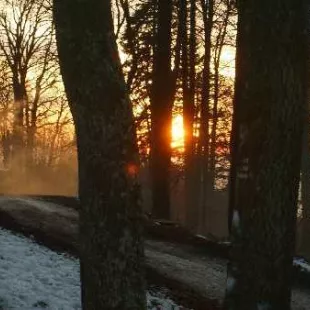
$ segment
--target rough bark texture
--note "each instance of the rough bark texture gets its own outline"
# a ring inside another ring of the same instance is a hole
[[[309,111],[307,110],[306,116],[304,122],[303,138],[302,155],[302,165],[301,174],[302,172],[301,194],[303,210],[303,218],[307,218],[310,219],[310,150],[309,152],[310,144],[310,136]]]
[[[306,104],[307,53],[306,42],[306,32],[307,8],[304,0],[260,0],[243,0],[238,2],[239,16],[237,48],[236,86],[234,118],[232,176],[235,180],[232,184],[231,192],[232,196],[230,208],[233,210],[232,237],[234,244],[232,254],[233,259],[228,271],[226,302],[226,308],[236,310],[279,309],[286,310],[290,309],[292,270],[292,257],[294,253],[297,201],[300,166],[303,110]]]
[[[110,1],[90,0],[54,0],[54,16],[61,71],[76,127],[79,164],[79,195],[81,204],[80,217],[80,248],[83,309],[145,309],[145,294],[142,270],[143,264],[143,249],[141,237],[141,213],[139,199],[139,188],[136,180],[137,168],[136,147],[134,141],[134,131],[132,113],[121,69],[113,28]]]
[[[309,149],[310,147],[310,139],[309,108],[307,105],[307,109],[305,114],[306,116],[304,122],[303,138],[302,155],[301,180],[301,189],[302,211],[302,219],[299,225],[301,225],[298,248],[298,250],[304,257],[309,257],[310,253],[310,246],[309,242],[310,232],[310,153]]]
[[[158,0],[157,27],[156,43],[154,53],[153,80],[151,94],[151,164],[152,186],[152,215],[157,218],[161,218],[170,219],[170,173],[171,145],[170,147],[171,139],[172,103],[172,93],[174,92],[171,68],[171,32],[172,4],[172,0]]]

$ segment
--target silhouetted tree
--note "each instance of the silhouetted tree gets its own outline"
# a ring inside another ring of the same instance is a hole
[[[309,104],[305,110],[305,114],[303,136],[302,154],[301,177],[301,191],[302,213],[302,219],[300,223],[301,227],[300,233],[300,243],[299,254],[304,255],[306,258],[310,253],[309,239],[310,233],[310,150],[310,132],[309,115]]]
[[[73,0],[54,0],[54,16],[61,71],[74,120],[76,127],[79,167],[79,196],[81,204],[80,215],[80,253],[83,309],[146,309],[145,294],[142,270],[143,262],[143,246],[141,238],[141,213],[139,199],[139,188],[137,182],[137,152],[131,107],[122,73],[113,27],[110,1],[90,0],[77,1]]]
[[[233,242],[232,261],[228,269],[226,300],[226,308],[230,310],[290,309],[292,277],[292,259],[294,254],[298,188],[300,168],[302,133],[304,109],[307,101],[307,37],[306,28],[308,17],[307,1],[285,0],[278,1],[262,0],[238,1],[239,13],[237,47],[236,80],[233,133],[233,152],[231,194],[232,224],[231,238]]]
[[[151,106],[151,165],[152,187],[152,203],[153,201],[152,211],[153,215],[158,218],[170,218],[170,175],[169,171],[170,167],[171,151],[171,128],[174,86],[173,82],[171,66],[171,31],[172,9],[172,0],[158,0],[156,24],[156,36],[154,50],[153,66],[152,85],[150,98]]]

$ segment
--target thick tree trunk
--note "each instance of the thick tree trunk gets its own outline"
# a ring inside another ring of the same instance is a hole
[[[301,180],[301,190],[302,210],[301,231],[300,229],[301,234],[299,236],[299,245],[298,252],[306,257],[310,257],[310,246],[309,242],[310,232],[310,150],[310,141],[309,106],[306,112],[306,116],[304,122],[303,138],[302,155]]]
[[[158,0],[157,34],[156,44],[154,52],[153,79],[151,94],[151,162],[152,188],[152,213],[154,217],[170,219],[170,180],[171,138],[171,132],[173,96],[174,89],[171,68],[171,32],[172,4],[172,0]]]
[[[141,238],[141,219],[140,192],[137,182],[137,153],[132,113],[125,85],[114,35],[110,1],[86,0],[77,1],[73,0],[54,0],[54,16],[61,71],[74,120],[76,127],[79,164],[79,195],[81,203],[80,218],[80,243],[82,298],[83,309],[145,309],[145,295],[143,275],[143,244]]]
[[[286,310],[290,309],[290,293],[292,277],[292,258],[294,253],[298,187],[300,167],[303,114],[307,99],[307,45],[306,38],[307,10],[306,1],[286,0],[277,1],[261,0],[239,1],[239,17],[237,51],[234,138],[234,160],[232,170],[234,181],[231,191],[233,196],[232,203],[233,214],[232,219],[232,236],[233,243],[232,262],[228,270],[226,305],[227,309],[234,310],[281,309]]]
[[[303,212],[303,218],[307,218],[310,219],[310,150],[309,152],[310,146],[310,135],[309,112],[307,109],[306,116],[304,122],[303,138],[302,155],[302,167],[301,171],[302,175],[301,184],[301,193]]]

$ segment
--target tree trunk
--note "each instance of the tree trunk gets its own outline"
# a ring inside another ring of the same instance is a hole
[[[190,26],[189,33],[189,40],[187,40],[187,29],[186,25],[187,21],[187,13],[186,15],[187,8],[186,1],[184,1],[184,30],[184,37],[183,44],[184,58],[189,61],[184,61],[183,76],[183,81],[186,82],[186,87],[183,87],[184,96],[183,101],[183,117],[185,133],[184,141],[185,149],[184,147],[185,159],[185,184],[187,220],[187,224],[190,229],[197,232],[199,221],[199,185],[199,168],[197,162],[196,144],[194,140],[194,129],[195,105],[196,81],[196,39],[196,1],[190,0],[189,22]]]
[[[186,166],[192,152],[192,137],[193,139],[192,131],[192,127],[193,123],[192,118],[193,110],[191,97],[192,93],[190,87],[190,65],[188,31],[188,15],[187,0],[180,0],[180,19],[179,21],[181,29],[180,30],[181,37],[182,67],[182,86],[183,98],[182,96],[183,104],[183,117],[184,135],[185,157],[185,166]]]
[[[27,96],[25,86],[25,78],[20,78],[18,72],[13,72],[13,82],[14,108],[13,133],[12,140],[12,150],[13,168],[17,172],[23,171],[24,166],[24,109],[26,105]]]
[[[212,48],[211,44],[214,10],[214,0],[201,0],[201,5],[203,13],[204,31],[204,56],[203,71],[201,97],[201,109],[199,139],[198,148],[199,156],[200,176],[199,185],[200,189],[199,198],[199,210],[200,226],[206,226],[207,216],[207,207],[206,203],[208,198],[208,193],[210,193],[210,183],[209,165],[210,145],[209,141],[210,139],[209,126],[210,116],[209,118],[210,110],[210,83],[211,49]]]
[[[172,4],[172,0],[158,0],[158,6],[157,33],[156,44],[154,52],[153,79],[151,94],[151,162],[152,188],[152,213],[154,217],[170,219],[170,178],[171,140],[171,132],[173,96],[171,95],[174,93],[171,69],[171,32]]]
[[[140,192],[137,182],[137,149],[134,141],[135,137],[131,107],[125,85],[114,35],[110,1],[89,0],[73,1],[54,0],[54,16],[60,65],[66,91],[76,128],[79,165],[79,196],[81,204],[80,217],[80,244],[82,299],[83,309],[99,310],[106,309],[146,309],[143,273],[143,243],[141,237],[141,219]]]
[[[232,261],[229,266],[226,296],[226,308],[230,310],[290,309],[292,277],[292,260],[294,253],[298,187],[300,168],[303,115],[307,100],[307,37],[306,27],[308,18],[306,1],[286,0],[277,1],[261,0],[239,1],[236,77],[236,90],[235,97],[233,150],[234,154],[231,173],[235,181],[231,190],[233,197],[230,207],[233,211],[232,220],[232,233],[231,237],[233,242]]]
[[[215,190],[216,176],[216,166],[217,158],[216,154],[217,134],[218,114],[218,110],[220,91],[220,71],[221,57],[227,33],[227,29],[230,15],[231,15],[231,2],[227,0],[225,13],[223,21],[221,25],[221,28],[216,39],[215,53],[214,58],[214,89],[213,100],[212,119],[211,136],[210,159],[210,172],[211,190]]]
[[[303,212],[303,218],[307,218],[310,219],[310,150],[309,152],[310,144],[310,136],[309,111],[307,110],[305,119],[304,124],[303,136],[302,157],[302,170],[301,168],[302,176],[301,193]]]
[[[310,229],[310,150],[309,152],[310,144],[310,135],[309,112],[309,107],[306,111],[306,116],[304,122],[303,138],[302,155],[301,180],[301,189],[302,211],[301,231],[299,242],[300,246],[298,250],[298,254],[306,257],[310,257],[310,247],[309,243]]]

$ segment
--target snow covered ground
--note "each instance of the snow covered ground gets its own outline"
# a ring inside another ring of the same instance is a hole
[[[22,236],[13,234],[6,230],[0,228],[0,242],[1,246],[0,255],[0,309],[5,310],[36,310],[40,309],[61,310],[68,310],[81,309],[80,296],[79,265],[78,260],[69,256],[57,253],[32,241]],[[147,293],[148,309],[156,310],[160,309],[165,310],[171,310],[184,309],[169,299],[164,299],[161,293],[155,295],[153,291]]]
[[[227,273],[226,269],[227,265],[227,260],[220,258],[215,258],[204,255],[197,255],[189,248],[181,247],[178,245],[162,241],[146,240],[146,257],[148,264],[158,268],[166,273],[169,278],[175,279],[181,282],[186,283],[192,288],[203,296],[207,297],[214,300],[223,300],[225,292]],[[292,310],[310,310],[310,288],[302,287],[294,287],[292,290],[292,302],[291,306]],[[294,264],[303,269],[308,269],[309,265],[301,259],[295,259]]]
[[[301,258],[295,258],[293,262],[294,265],[298,267],[303,271],[309,273],[310,273],[310,265],[305,259]]]
[[[78,261],[68,256],[56,253],[26,238],[15,235],[5,230],[0,229],[0,310],[19,309],[23,310],[48,309],[60,310],[81,309],[80,301],[79,272]],[[219,301],[223,300],[225,290],[227,273],[226,269],[227,261],[218,257],[214,257],[199,251],[195,247],[160,241],[146,240],[145,247],[147,266],[151,267],[166,278],[173,280],[191,289],[200,296],[209,300]],[[49,203],[41,202],[33,204],[32,200],[23,198],[23,199],[0,197],[0,207],[4,214],[9,213],[21,227],[29,225],[32,230],[37,225],[44,228],[50,233],[60,230],[66,238],[68,244],[76,239],[76,230],[77,216],[76,211],[72,210],[69,215],[63,213],[69,210],[61,211],[61,207]],[[147,294],[148,298],[149,309],[159,310],[184,309],[166,298],[150,288]],[[310,310],[310,288],[304,287],[294,287],[292,294],[292,310]],[[305,271],[310,271],[309,263],[299,258],[294,260],[294,265]],[[153,306],[150,304],[160,302],[162,307]],[[181,300],[183,296],[177,296],[176,299]],[[168,293],[167,296],[175,296]],[[66,228],[65,233],[62,227]]]

